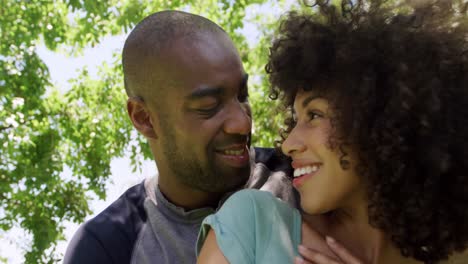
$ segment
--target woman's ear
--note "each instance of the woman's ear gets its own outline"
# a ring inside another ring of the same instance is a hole
[[[127,101],[127,110],[134,127],[142,134],[149,139],[157,139],[157,135],[155,130],[153,126],[153,121],[151,120],[151,116],[149,111],[145,103],[142,98],[138,97],[130,97]]]

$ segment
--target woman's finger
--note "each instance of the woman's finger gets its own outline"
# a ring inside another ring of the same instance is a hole
[[[299,262],[297,263],[303,264],[307,263],[326,264],[339,264],[342,262],[339,262],[335,259],[334,259],[316,251],[301,245],[299,245],[299,252],[303,258],[305,262]]]
[[[306,260],[300,257],[295,257],[294,264],[313,264],[313,263]]]
[[[364,263],[352,254],[347,249],[334,239],[332,237],[326,236],[326,241],[332,251],[341,259],[343,263],[350,264],[362,264]]]

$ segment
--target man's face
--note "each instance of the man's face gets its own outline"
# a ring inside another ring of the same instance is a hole
[[[183,184],[205,192],[227,192],[245,184],[250,174],[249,149],[249,139],[251,131],[251,111],[248,101],[247,78],[237,52],[230,40],[224,35],[203,34],[198,40],[188,43],[183,39],[177,42],[168,53],[165,68],[170,70],[166,72],[175,82],[165,89],[164,102],[159,108],[158,117],[160,130],[158,134],[159,145],[164,157],[158,160],[158,167],[164,166]]]

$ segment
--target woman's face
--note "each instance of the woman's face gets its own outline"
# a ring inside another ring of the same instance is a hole
[[[344,155],[338,146],[331,148],[329,138],[332,132],[331,121],[333,114],[326,99],[316,96],[311,92],[300,90],[295,98],[294,107],[296,125],[283,143],[282,150],[285,154],[291,157],[294,170],[293,186],[299,191],[301,198],[301,205],[305,212],[312,214],[320,214],[353,205],[354,201],[363,198],[364,189],[359,177],[355,173],[353,155],[349,149],[343,149],[347,154],[344,158],[351,166],[344,170],[340,164],[340,158]]]

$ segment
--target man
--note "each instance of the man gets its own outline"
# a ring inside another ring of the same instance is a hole
[[[271,149],[250,149],[251,112],[248,100],[247,77],[237,51],[228,35],[216,24],[200,16],[178,11],[163,11],[149,16],[139,23],[126,40],[123,52],[123,66],[126,91],[129,96],[127,110],[135,128],[147,138],[156,162],[159,173],[157,179],[152,179],[131,188],[103,212],[80,227],[68,247],[64,263],[196,263],[195,245],[199,227],[204,217],[213,212],[229,193],[244,187],[259,188],[267,190],[294,205],[295,198],[285,172],[290,166]]]

